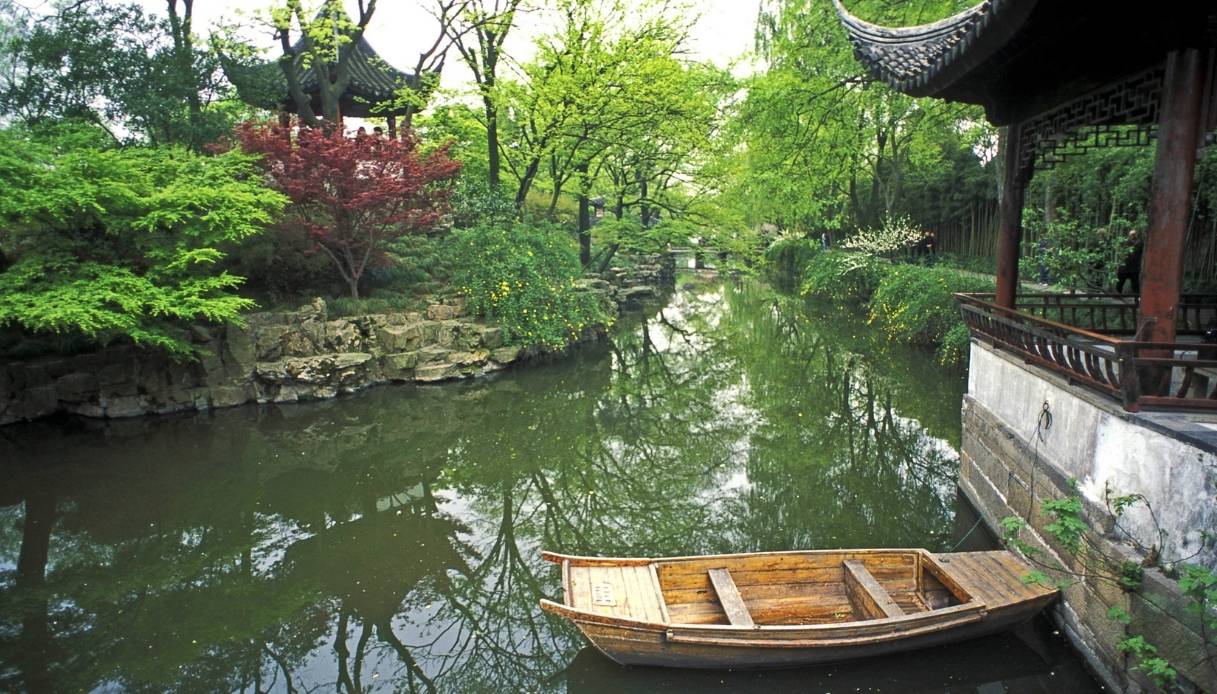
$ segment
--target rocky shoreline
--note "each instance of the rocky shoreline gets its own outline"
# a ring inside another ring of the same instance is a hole
[[[331,398],[384,383],[429,383],[475,377],[539,358],[546,352],[534,346],[506,344],[500,327],[468,316],[460,297],[429,305],[426,311],[363,315],[330,319],[325,301],[319,298],[295,311],[249,314],[244,325],[192,326],[191,333],[198,358],[192,362],[175,362],[162,353],[127,345],[84,355],[9,362],[0,367],[0,425],[62,413],[101,418],[117,418],[227,407],[250,403],[278,403]],[[631,310],[673,288],[674,266],[671,256],[648,256],[629,268],[612,268],[602,276],[592,276],[580,281],[581,289],[596,294],[616,311]],[[584,331],[566,347],[604,338],[607,329],[600,325]]]

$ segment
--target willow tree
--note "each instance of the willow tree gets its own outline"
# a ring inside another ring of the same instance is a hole
[[[483,105],[488,155],[488,182],[493,187],[498,187],[501,177],[501,163],[498,132],[498,103],[495,97],[498,67],[503,54],[503,47],[508,34],[512,28],[522,0],[474,0],[469,3],[457,22],[449,25],[449,33],[462,58],[471,71]]]
[[[885,214],[904,213],[919,193],[905,185],[911,177],[925,177],[925,170],[946,167],[955,154],[943,147],[967,147],[966,139],[943,137],[948,133],[972,129],[984,120],[975,109],[907,97],[873,81],[860,66],[830,4],[807,0],[772,0],[764,4],[758,20],[757,47],[765,69],[749,81],[747,95],[740,107],[733,131],[742,146],[733,155],[740,159],[734,196],[753,222],[771,221],[788,228],[844,229],[872,225]],[[960,4],[954,0],[913,4],[895,4],[864,0],[849,3],[852,11],[896,24],[923,21],[950,14]]]
[[[549,206],[552,213],[563,191],[571,187],[579,200],[579,233],[584,264],[591,259],[589,200],[610,157],[630,168],[628,178],[648,180],[653,175],[643,164],[650,164],[662,152],[683,160],[689,147],[661,141],[676,132],[703,138],[713,129],[715,93],[698,89],[709,82],[697,78],[701,72],[679,58],[686,51],[690,21],[666,4],[650,4],[630,11],[620,2],[594,2],[590,0],[564,0],[558,4],[558,27],[537,40],[537,58],[521,67],[522,80],[502,83],[497,93],[511,117],[504,130],[507,167],[517,181],[515,201],[521,206],[540,178],[549,183]],[[667,162],[653,171],[673,171]]]

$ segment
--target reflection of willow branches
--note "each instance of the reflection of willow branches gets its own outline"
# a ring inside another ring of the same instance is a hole
[[[363,691],[362,678],[363,663],[367,647],[372,631],[372,626],[369,622],[365,620],[361,628],[360,635],[357,641],[355,655],[352,677],[353,684],[357,693]],[[410,658],[408,664],[414,662]]]
[[[286,660],[265,644],[262,644],[262,649],[272,660],[278,666],[284,677],[285,689],[288,694],[293,694],[297,691],[294,685],[290,668]]]
[[[422,684],[427,692],[433,692],[437,691],[435,683],[421,668],[408,648],[402,643],[393,630],[389,617],[385,617],[375,625],[378,639],[392,648],[406,669],[408,688],[410,692],[418,691],[416,681]],[[365,647],[369,630],[365,624],[365,631],[361,636],[359,648],[360,652]],[[358,668],[356,682],[358,686]]]
[[[537,600],[545,594],[534,572],[539,570],[527,562],[519,547],[516,531],[524,501],[517,502],[511,484],[501,487],[501,514],[493,542],[483,553],[481,562],[464,582],[446,596],[446,604],[453,612],[453,618],[445,632],[450,632],[453,624],[461,624],[451,636],[456,641],[441,658],[445,663],[442,670],[467,690],[478,681],[506,690],[526,687],[555,669],[554,655],[564,651],[566,645],[537,608]]]
[[[349,619],[350,615],[349,611],[342,609],[340,613],[336,628],[336,634],[333,647],[338,657],[337,663],[338,669],[338,691],[352,692],[357,691],[351,677],[348,665],[350,654],[347,644]]]
[[[693,331],[676,325],[668,319],[664,311],[660,310],[656,317],[657,321],[673,333],[680,336],[685,345],[696,351],[697,347],[691,339],[694,334]]]
[[[953,455],[914,421],[898,414],[891,384],[880,375],[872,362],[841,346],[833,334],[820,329],[800,330],[800,324],[810,324],[800,311],[771,309],[771,300],[745,287],[728,293],[727,332],[734,337],[728,346],[747,376],[753,405],[762,412],[749,455],[748,478],[752,485],[738,507],[743,529],[754,546],[785,547],[877,542],[918,544],[949,533],[956,463]],[[916,509],[912,514],[893,512],[902,507]]]

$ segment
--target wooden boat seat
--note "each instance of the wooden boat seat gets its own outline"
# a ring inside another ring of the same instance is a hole
[[[906,614],[891,596],[865,567],[862,563],[856,560],[844,560],[843,564],[846,592],[853,607],[867,619],[878,619],[903,616]]]
[[[725,613],[731,625],[736,626],[751,627],[755,626],[754,621],[738,590],[737,586],[726,568],[715,568],[708,571],[710,579]]]

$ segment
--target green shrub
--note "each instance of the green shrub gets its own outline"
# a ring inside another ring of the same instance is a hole
[[[425,297],[408,293],[398,293],[385,291],[356,299],[341,296],[327,300],[327,314],[331,319],[343,317],[372,314],[395,313],[406,311],[424,311],[430,302]]]
[[[804,274],[801,292],[804,296],[813,296],[845,303],[862,303],[868,301],[883,277],[893,266],[887,261],[863,254],[828,250],[813,256]]]
[[[975,256],[958,255],[949,253],[942,253],[933,257],[933,264],[943,267],[948,267],[977,273],[990,274],[996,274],[996,261],[993,255]],[[1020,275],[1027,278],[1033,278],[1035,274],[1030,275]]]
[[[767,273],[774,282],[783,288],[793,288],[798,286],[808,265],[821,249],[820,242],[805,238],[785,237],[774,242],[764,252],[764,259]]]
[[[1020,276],[1030,279],[1038,279],[1041,262],[1053,283],[1072,290],[1093,291],[1109,291],[1114,287],[1118,271],[1132,251],[1137,242],[1127,231],[1132,227],[1130,222],[1117,218],[1111,219],[1111,226],[1096,229],[1062,212],[1052,223],[1046,224],[1039,218],[1028,219],[1026,227],[1033,233],[1038,232],[1041,240],[1032,251],[1020,260]]]
[[[236,294],[244,279],[223,270],[222,261],[248,240],[262,233],[283,207],[285,198],[265,186],[250,156],[235,151],[204,157],[176,147],[111,147],[96,127],[64,125],[48,129],[0,128],[0,244],[13,262],[0,273],[0,325],[39,335],[77,335],[99,346],[120,338],[185,356],[192,352],[184,330],[188,323],[236,321],[254,302]]]
[[[468,228],[484,224],[508,224],[518,216],[518,211],[512,198],[503,187],[495,188],[481,178],[475,177],[463,172],[456,187],[451,201],[453,222],[456,228]]]
[[[477,314],[498,319],[508,341],[559,349],[589,326],[608,322],[610,315],[593,294],[577,290],[576,281],[582,275],[577,250],[568,234],[555,227],[518,223],[509,225],[485,225],[454,232],[450,238],[454,268],[453,285],[467,295],[469,307]]]
[[[945,338],[951,334],[949,349],[962,352],[961,340],[966,345],[966,337],[958,330],[964,326],[953,294],[960,292],[976,292],[993,291],[993,279],[964,274],[952,269],[909,265],[896,265],[881,281],[869,303],[869,321],[879,326],[890,339],[899,342],[928,345],[941,344],[948,348]]]
[[[970,332],[966,325],[961,320],[947,331],[943,338],[938,350],[938,361],[945,365],[956,365],[964,363],[969,353]]]

